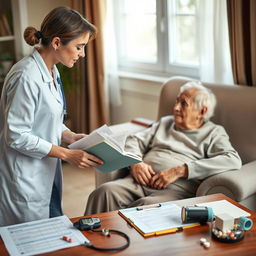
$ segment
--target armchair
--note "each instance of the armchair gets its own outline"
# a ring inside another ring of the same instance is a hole
[[[240,170],[229,171],[209,177],[201,183],[197,191],[197,196],[207,195],[217,193],[222,193],[252,210],[256,211],[256,133],[255,129],[256,125],[256,88],[245,86],[229,86],[225,85],[204,83],[204,85],[212,90],[216,96],[217,100],[217,105],[214,116],[211,120],[216,123],[224,126],[229,136],[232,144],[240,155],[243,165]],[[175,103],[180,86],[191,79],[183,77],[173,77],[163,84],[161,89],[157,120],[163,116],[169,115],[172,108]],[[126,175],[125,169],[105,174],[96,171],[96,186],[99,186],[101,183],[122,177]],[[125,131],[127,135],[145,128],[137,123],[141,122],[129,123],[111,126],[111,129],[115,132]]]

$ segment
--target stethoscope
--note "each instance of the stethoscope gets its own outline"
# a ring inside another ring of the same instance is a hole
[[[61,91],[62,95],[63,103],[63,108],[64,120],[68,119],[67,118],[67,105],[65,96],[62,82],[59,76],[57,77],[57,81],[60,86]]]

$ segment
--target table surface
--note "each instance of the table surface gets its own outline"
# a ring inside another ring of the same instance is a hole
[[[116,252],[102,252],[81,246],[61,250],[40,255],[49,256],[73,256],[88,255],[92,256],[107,255],[120,255],[125,256],[136,255],[145,255],[149,256],[158,255],[162,256],[177,255],[208,255],[206,256],[213,255],[226,255],[230,256],[239,255],[256,255],[256,213],[244,207],[222,194],[216,194],[212,195],[187,199],[177,201],[173,201],[179,206],[194,205],[194,204],[207,202],[226,199],[228,201],[245,210],[251,214],[250,218],[253,220],[254,224],[251,230],[245,232],[245,236],[243,240],[235,243],[222,243],[211,239],[210,224],[203,225],[187,229],[180,232],[145,238],[141,235],[120,216],[117,211],[103,213],[99,214],[91,215],[92,216],[101,218],[102,228],[116,229],[126,233],[130,238],[131,242],[129,247],[124,250]],[[114,235],[110,237],[104,237],[103,235],[89,231],[83,231],[84,235],[96,246],[101,247],[114,247],[122,245],[125,241],[124,238]],[[200,245],[200,238],[203,237],[210,241],[211,245],[208,249]],[[0,255],[4,256],[8,255],[2,240],[0,240]],[[70,221],[74,222],[78,220],[78,218],[74,218]]]

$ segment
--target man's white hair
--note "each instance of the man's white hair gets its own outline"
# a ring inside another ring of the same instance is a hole
[[[203,84],[199,81],[189,81],[180,87],[180,94],[187,90],[192,89],[198,89],[198,90],[195,95],[194,100],[195,108],[196,110],[200,110],[203,109],[204,106],[207,107],[207,111],[203,117],[204,121],[207,121],[213,116],[216,104],[217,103],[215,95],[213,94],[211,90],[203,86]]]

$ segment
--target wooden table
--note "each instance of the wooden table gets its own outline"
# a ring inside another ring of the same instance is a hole
[[[116,229],[124,232],[131,238],[131,244],[127,249],[117,252],[100,252],[81,246],[60,250],[42,255],[53,256],[73,256],[88,255],[92,256],[107,255],[120,255],[124,256],[135,255],[145,255],[150,256],[157,255],[161,256],[180,255],[192,256],[193,255],[211,255],[215,256],[224,255],[232,256],[239,255],[256,255],[256,213],[240,205],[222,194],[216,194],[207,196],[175,201],[176,204],[182,206],[225,199],[245,210],[251,213],[250,218],[253,220],[254,224],[253,228],[245,233],[245,237],[243,240],[236,243],[222,243],[211,239],[210,225],[208,224],[192,228],[176,233],[146,238],[142,236],[133,228],[115,211],[92,215],[101,219],[102,224],[102,228]],[[104,247],[110,247],[122,245],[125,242],[123,237],[112,235],[110,238],[91,231],[85,231],[84,234],[95,246]],[[200,238],[203,237],[210,241],[211,247],[207,249],[200,245]],[[0,244],[0,256],[6,256],[8,255],[3,242],[1,239]],[[72,221],[75,221],[79,218],[73,218]]]

